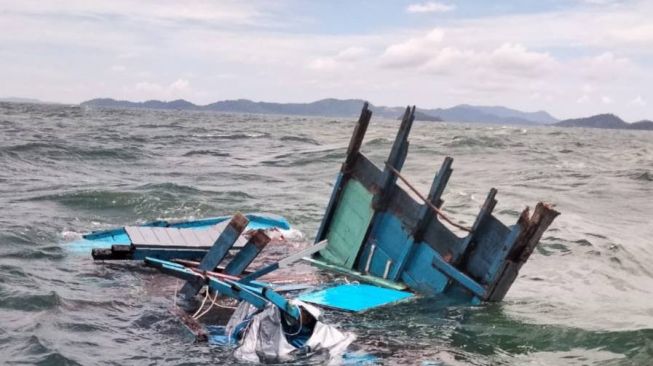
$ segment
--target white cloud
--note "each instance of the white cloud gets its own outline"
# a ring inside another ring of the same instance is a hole
[[[613,103],[613,99],[608,96],[602,96],[601,98],[601,102],[604,104],[611,104]]]
[[[192,90],[190,86],[190,82],[188,80],[180,78],[169,84],[163,85],[159,83],[144,81],[138,82],[132,87],[126,88],[126,92],[133,98],[136,98],[140,100],[151,99],[159,99],[168,100],[182,98],[186,98],[191,94]]]
[[[536,77],[551,70],[557,65],[553,57],[546,53],[532,51],[520,44],[504,43],[490,50],[486,47],[461,48],[449,43],[455,43],[445,39],[445,32],[440,29],[434,29],[420,37],[412,37],[405,41],[388,46],[381,56],[381,64],[386,67],[395,68],[417,68],[428,73],[441,74],[448,74],[466,70],[479,72],[528,77]]]
[[[408,39],[408,40],[388,46],[381,56],[381,62],[384,66],[395,67],[410,67],[423,64],[433,57],[434,53],[438,52],[441,43],[445,33],[441,29],[435,28],[430,31],[425,35]]]
[[[616,56],[613,52],[605,52],[595,57],[580,59],[576,65],[584,77],[590,80],[601,80],[605,81],[612,80],[627,76],[636,68],[628,58]],[[574,65],[569,66],[574,67]]]
[[[429,17],[415,17],[402,12],[400,21],[355,31],[336,22],[325,24],[319,16],[302,13],[304,7],[285,2],[192,0],[183,4],[169,0],[140,3],[128,1],[44,1],[0,2],[0,91],[74,103],[96,96],[142,99],[183,97],[203,104],[219,99],[244,97],[261,100],[288,101],[308,101],[328,96],[368,98],[377,104],[417,103],[428,108],[462,103],[504,104],[521,109],[546,109],[561,117],[589,114],[596,109],[609,109],[631,120],[653,117],[652,103],[647,103],[653,76],[648,67],[653,61],[652,1],[634,0],[627,5],[560,5],[555,11],[469,17],[461,12],[450,13],[454,21],[435,21]],[[414,0],[414,10],[427,10],[428,0]],[[602,95],[613,101],[608,107],[602,103]],[[434,4],[455,4],[446,0]],[[410,24],[417,19],[419,26]]]
[[[634,105],[639,107],[643,107],[647,105],[647,102],[640,96],[642,95],[639,95],[632,100],[631,100],[629,104]]]
[[[340,51],[334,56],[330,57],[321,57],[311,60],[308,65],[309,69],[320,70],[332,70],[346,66],[348,64],[354,63],[361,60],[370,55],[370,50],[364,47],[351,46]]]
[[[447,12],[455,9],[456,6],[437,2],[427,2],[425,3],[418,3],[409,5],[406,9],[407,13],[426,13]]]
[[[590,102],[590,97],[586,94],[584,94],[575,101],[579,104],[586,104]]]
[[[552,69],[555,65],[554,59],[547,53],[536,52],[527,50],[523,45],[518,44],[504,43],[498,48],[492,51],[489,56],[489,60],[493,67],[504,72],[534,76]]]
[[[642,25],[636,25],[632,26],[628,25],[624,25],[624,27],[611,30],[609,33],[612,38],[618,41],[643,45],[653,45],[653,25],[649,24]]]

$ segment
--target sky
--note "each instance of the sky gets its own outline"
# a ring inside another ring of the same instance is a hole
[[[397,1],[376,0],[178,1],[130,1],[122,0],[20,1],[0,0],[0,97],[29,97],[53,102],[76,103],[101,96],[135,101],[184,99],[203,105],[219,100],[244,98],[260,101],[285,102],[308,102],[328,97],[365,99],[376,105],[396,106],[414,104],[423,108],[450,107],[458,104],[501,105],[527,111],[546,110],[558,118],[580,117],[600,113],[614,113],[629,121],[653,118],[653,1],[585,0],[531,0],[496,1],[478,0]]]

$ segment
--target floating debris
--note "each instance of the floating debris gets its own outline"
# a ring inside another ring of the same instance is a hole
[[[277,362],[324,350],[338,358],[356,337],[322,322],[320,310],[316,306],[340,311],[359,312],[424,296],[439,294],[455,296],[471,304],[502,300],[545,231],[559,213],[550,205],[539,202],[532,215],[527,207],[513,226],[506,226],[491,214],[496,204],[497,189],[492,188],[472,225],[468,227],[449,217],[443,208],[442,194],[452,173],[453,158],[446,157],[427,195],[423,195],[400,173],[408,152],[408,138],[415,116],[415,107],[407,108],[388,157],[381,170],[359,151],[373,112],[365,104],[350,141],[347,152],[313,246],[253,270],[248,268],[270,241],[273,230],[291,228],[285,219],[270,215],[242,215],[176,223],[162,221],[84,235],[85,243],[76,245],[80,248],[95,246],[91,253],[96,260],[138,260],[164,273],[186,281],[179,293],[187,308],[174,311],[198,340],[237,347],[236,355],[245,360],[257,362]],[[271,273],[304,262],[350,279],[357,283],[302,283],[302,278],[275,278]],[[213,310],[225,308],[233,312],[227,324],[217,324],[203,318]],[[420,200],[414,200],[396,181],[401,180]],[[451,227],[466,234],[460,237]],[[230,299],[233,305],[224,305],[225,299]],[[198,298],[203,298],[200,305],[196,305]]]

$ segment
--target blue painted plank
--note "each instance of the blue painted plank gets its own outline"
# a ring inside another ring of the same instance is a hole
[[[331,308],[356,312],[364,311],[410,298],[414,296],[412,293],[363,284],[347,284],[336,286],[310,293],[299,295],[299,300]]]
[[[413,241],[409,233],[405,230],[401,221],[393,214],[386,212],[381,212],[376,215],[375,221],[370,232],[368,242],[362,253],[358,266],[359,270],[365,273],[369,273],[378,277],[393,280],[397,280],[400,276],[401,263],[406,259]]]
[[[486,289],[478,283],[468,276],[442,259],[438,254],[433,257],[432,265],[453,280],[480,298],[484,299],[486,296]]]
[[[433,259],[438,253],[427,243],[421,242],[416,244],[406,265],[404,271],[401,272],[401,279],[412,289],[419,292],[431,295],[442,293],[447,287],[450,279],[432,265]]]
[[[247,218],[240,214],[236,214],[229,223],[199,264],[198,269],[205,271],[213,271],[223,259],[246,227],[248,222]],[[192,298],[198,293],[202,285],[203,284],[193,281],[189,281],[182,288],[181,293],[187,298]]]
[[[66,252],[77,254],[87,254],[93,249],[101,248],[108,249],[113,245],[127,245],[132,244],[129,237],[125,231],[124,227],[113,229],[93,232],[83,235],[83,239],[63,244]],[[244,215],[250,220],[245,230],[267,229],[274,228],[285,230],[289,230],[291,226],[285,218],[277,215],[265,213],[251,213]],[[140,226],[149,226],[179,228],[187,228],[201,230],[205,230],[219,223],[229,220],[232,216],[221,216],[196,220],[184,221],[154,221]]]
[[[270,241],[270,239],[262,230],[258,230],[253,233],[246,244],[238,252],[225,268],[224,273],[231,275],[240,275],[258,255]]]

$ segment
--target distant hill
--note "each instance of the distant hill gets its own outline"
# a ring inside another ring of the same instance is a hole
[[[500,106],[475,106],[463,104],[449,108],[443,109],[442,108],[423,110],[423,112],[430,115],[437,116],[447,121],[475,123],[495,123],[500,124],[504,123],[513,124],[547,124],[557,122],[555,118],[545,111],[531,112],[524,112]]]
[[[598,114],[590,117],[564,120],[554,124],[555,126],[566,127],[602,128],[603,129],[619,129],[642,130],[653,130],[653,122],[646,120],[633,123],[627,123],[617,116],[613,114]]]
[[[437,116],[435,116],[429,115],[418,110],[416,110],[415,113],[415,120],[418,121],[442,122],[443,120]],[[402,121],[403,116],[403,112],[397,119]]]
[[[177,100],[169,102],[152,100],[144,102],[135,102],[105,98],[98,98],[81,103],[82,106],[94,108],[115,108],[119,109],[130,108],[177,110],[199,110],[236,113],[274,114],[337,117],[354,117],[359,115],[361,107],[364,101],[359,99],[324,99],[309,103],[284,103],[256,102],[244,99],[220,101],[202,106],[183,100]],[[443,121],[477,123],[520,124],[545,124],[558,121],[545,111],[531,112],[525,112],[498,106],[481,106],[459,105],[451,108],[418,109],[418,120],[431,121]],[[404,107],[388,107],[371,105],[370,107],[376,116],[393,119],[404,113]]]
[[[0,102],[15,103],[36,104],[57,104],[55,103],[46,102],[36,99],[32,98],[10,97],[6,97],[4,98],[0,98]]]

